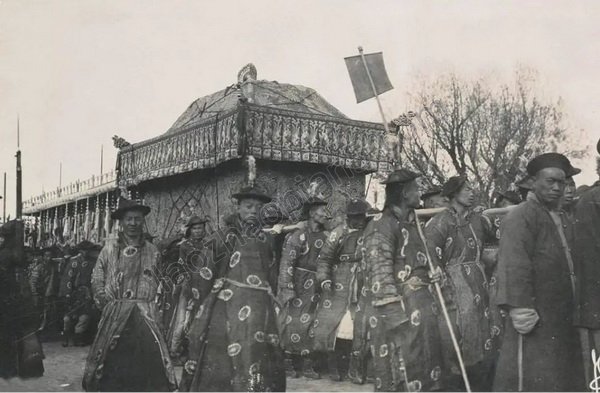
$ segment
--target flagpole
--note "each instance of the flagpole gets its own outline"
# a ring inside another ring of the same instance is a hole
[[[3,196],[3,223],[7,222],[6,221],[6,172],[4,172],[4,177]]]
[[[372,89],[378,106],[383,123],[386,134],[390,133],[389,127],[386,119],[384,113],[382,105],[380,101],[378,93],[367,63],[364,54],[362,46],[359,46],[358,49],[362,61]],[[373,174],[370,174],[369,181],[365,193],[365,199],[368,195],[368,194]]]
[[[381,103],[372,77],[367,63],[364,55],[362,46],[359,46],[358,49],[360,55],[364,66],[375,97],[383,122],[384,127],[387,133],[390,133],[389,127],[385,117]]]
[[[20,141],[20,137],[19,116],[17,122],[17,141],[16,164],[16,218],[21,220],[22,216],[22,173],[21,160]]]

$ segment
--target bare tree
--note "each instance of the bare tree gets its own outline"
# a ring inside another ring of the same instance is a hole
[[[586,146],[578,146],[573,137],[568,138],[560,99],[546,104],[535,95],[536,85],[535,73],[521,70],[516,73],[514,86],[503,85],[495,89],[482,81],[462,81],[454,75],[444,76],[431,83],[425,83],[418,93],[411,96],[411,105],[416,111],[401,116],[391,123],[399,129],[403,140],[402,160],[404,164],[425,175],[426,183],[439,185],[455,174],[466,174],[480,193],[482,201],[490,202],[495,191],[510,188],[528,160],[538,154],[550,151],[560,151],[572,159],[583,157]]]

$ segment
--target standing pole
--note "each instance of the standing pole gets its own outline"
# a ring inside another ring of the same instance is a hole
[[[16,182],[16,218],[19,219],[22,217],[22,177],[21,156],[21,152],[22,151],[18,150],[16,156],[16,173],[17,177]]]
[[[17,141],[16,164],[16,218],[19,219],[22,217],[22,171],[21,162],[20,139],[20,134],[19,115],[17,121]]]
[[[102,176],[103,172],[103,145],[101,145],[101,149],[100,166],[100,176]]]
[[[457,357],[467,393],[471,392],[471,388],[462,356],[461,350],[454,332],[450,318],[446,306],[439,282],[434,283],[436,291],[444,316],[447,327],[448,327],[451,338]],[[419,219],[417,214],[415,214],[415,221],[419,235],[425,247],[424,247],[430,270],[433,273],[435,269],[432,262],[427,244],[426,239],[423,233]]]
[[[62,186],[62,162],[60,162],[59,167],[59,188],[63,187]]]
[[[3,196],[3,223],[7,222],[6,221],[6,172],[4,172],[4,177]]]
[[[372,89],[378,106],[383,123],[386,134],[390,133],[389,127],[383,111],[383,108],[380,101],[378,93],[376,89],[375,84],[371,75],[363,50],[362,46],[359,46],[358,49],[362,61]],[[365,199],[368,195],[371,182],[372,174],[370,174],[369,181],[365,193]]]

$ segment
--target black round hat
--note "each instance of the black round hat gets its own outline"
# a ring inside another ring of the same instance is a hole
[[[363,199],[357,198],[351,200],[347,203],[346,210],[346,215],[366,215],[371,208],[369,203]]]
[[[540,171],[547,168],[557,168],[563,170],[567,175],[572,172],[571,169],[572,167],[567,157],[559,153],[550,152],[552,153],[545,153],[537,156],[530,161],[527,166],[527,171],[530,176],[534,176]]]
[[[434,187],[424,192],[421,196],[421,200],[425,200],[430,197],[436,195],[440,194],[442,193],[442,189],[439,187]]]
[[[272,198],[265,193],[265,192],[261,190],[256,187],[242,187],[240,191],[232,195],[235,198],[239,201],[246,199],[256,199],[265,203],[271,202]]]
[[[114,220],[119,220],[123,218],[125,212],[130,211],[137,210],[142,212],[145,216],[149,214],[152,209],[148,206],[144,205],[134,200],[130,200],[122,197],[120,197],[118,201],[117,209],[111,213],[111,218]]]
[[[464,175],[455,176],[450,178],[443,186],[441,194],[443,196],[450,197],[458,192],[463,186],[466,182],[468,178]]]

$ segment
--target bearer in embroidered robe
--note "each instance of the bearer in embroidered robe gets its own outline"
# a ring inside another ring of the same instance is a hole
[[[373,339],[372,349],[375,369],[375,391],[422,391],[443,390],[445,373],[442,353],[443,347],[438,322],[441,309],[432,286],[432,280],[441,280],[440,268],[431,273],[426,254],[426,246],[417,229],[413,210],[420,205],[417,179],[418,175],[404,168],[391,173],[386,181],[386,200],[383,212],[369,223],[364,231],[365,259],[367,265],[375,314],[369,318],[370,327],[383,329]]]
[[[331,380],[341,381],[340,368],[348,369],[354,335],[354,318],[358,302],[358,296],[361,290],[358,281],[358,275],[362,258],[362,233],[367,222],[366,212],[371,208],[366,201],[359,199],[349,201],[346,210],[346,222],[333,230],[326,241],[317,260],[317,281],[323,291],[318,305],[313,329],[315,337],[314,342],[314,350],[328,353],[328,366]],[[356,339],[360,340],[363,336],[362,332],[357,332]],[[356,375],[358,370],[351,370],[350,375]],[[358,362],[354,361],[352,365],[356,367]]]
[[[150,212],[150,208],[139,203],[121,198],[118,207],[110,216],[115,220],[120,220],[123,230],[116,239],[108,239],[101,251],[92,273],[92,290],[95,303],[102,312],[97,334],[88,354],[82,387],[87,391],[174,391],[177,387],[174,370],[169,355],[167,346],[157,321],[159,316],[155,299],[158,286],[157,272],[159,264],[160,255],[156,247],[145,239],[143,234],[144,216]]]
[[[184,367],[180,391],[238,391],[242,392],[263,391],[286,391],[284,360],[278,332],[277,315],[281,310],[277,303],[273,290],[276,286],[278,268],[273,237],[263,231],[260,219],[263,205],[272,199],[258,188],[245,188],[232,196],[238,200],[237,212],[225,219],[226,229],[219,233],[222,241],[217,249],[215,267],[204,266],[199,272],[202,277],[213,283],[212,290],[195,310],[188,337],[189,343],[189,355]]]
[[[282,253],[278,285],[279,289],[278,296],[281,303],[284,307],[281,319],[283,324],[282,329],[282,345],[286,353],[292,359],[292,365],[288,364],[288,369],[292,377],[297,377],[301,366],[304,377],[317,379],[321,376],[315,369],[315,364],[319,359],[319,353],[313,354],[314,331],[310,328],[314,326],[316,309],[319,299],[319,293],[316,280],[317,259],[329,232],[325,231],[327,217],[326,207],[327,202],[316,197],[312,197],[304,203],[304,212],[309,215],[307,225],[287,235]]]

